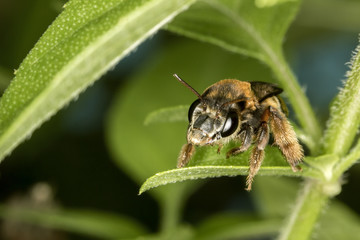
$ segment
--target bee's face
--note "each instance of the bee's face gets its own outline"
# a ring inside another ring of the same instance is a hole
[[[202,145],[213,144],[222,141],[226,138],[231,138],[232,135],[235,134],[239,126],[239,118],[236,109],[227,108],[219,110],[218,106],[212,106],[212,104],[207,103],[203,102],[198,99],[190,106],[188,115],[189,119],[189,126],[187,136],[188,142],[197,145],[204,146]]]

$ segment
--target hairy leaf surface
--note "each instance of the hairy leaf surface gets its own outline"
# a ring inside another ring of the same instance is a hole
[[[13,80],[0,101],[0,160],[8,154],[25,138],[30,135],[34,130],[66,104],[113,66],[143,41],[150,36],[182,10],[189,6],[194,0],[169,1],[165,0],[136,0],[132,1],[110,0],[77,1],[73,0],[67,3],[64,10],[47,30],[19,67]]]

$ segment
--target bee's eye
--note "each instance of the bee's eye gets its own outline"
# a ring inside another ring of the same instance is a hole
[[[200,99],[198,99],[194,101],[191,105],[188,112],[188,118],[189,122],[191,122],[192,116],[195,109],[200,103]]]
[[[222,138],[223,137],[225,137],[229,136],[235,132],[238,127],[238,122],[239,124],[237,113],[235,112],[230,112],[228,115],[224,125],[224,127],[221,133]]]

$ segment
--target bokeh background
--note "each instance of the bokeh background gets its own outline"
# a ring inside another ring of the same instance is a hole
[[[93,209],[130,216],[137,219],[154,232],[158,229],[159,210],[156,202],[148,193],[138,196],[139,183],[128,175],[132,171],[118,164],[115,155],[111,152],[109,132],[109,110],[115,108],[119,109],[119,123],[124,135],[120,142],[119,149],[128,149],[128,157],[133,156],[133,161],[147,156],[142,145],[151,142],[156,151],[164,150],[169,158],[169,164],[175,166],[178,152],[185,141],[186,123],[179,123],[151,126],[147,130],[143,130],[144,117],[150,112],[159,108],[191,103],[195,98],[191,93],[176,82],[171,75],[176,72],[200,92],[209,85],[223,78],[236,78],[242,80],[272,81],[273,76],[265,66],[252,59],[227,52],[217,47],[185,38],[166,31],[160,31],[122,61],[113,69],[47,122],[0,164],[0,203],[27,204],[26,201],[36,189],[44,190],[50,203],[65,208],[76,208]],[[360,28],[360,1],[331,0],[327,1],[321,0],[317,1],[305,0],[298,15],[288,32],[285,43],[287,58],[311,102],[320,120],[324,123],[328,117],[328,106],[342,85],[352,53],[358,42],[358,35]],[[0,89],[2,93],[13,77],[13,72],[49,25],[61,11],[65,0],[0,0]],[[184,209],[184,221],[195,223],[217,212],[233,209],[251,212],[254,207],[251,195],[243,190],[244,177],[218,178],[205,183],[191,195]],[[347,174],[342,193],[336,197],[360,215],[360,193],[359,189],[360,175],[360,165],[355,165]],[[167,139],[158,139],[157,133],[163,128],[174,133]],[[63,233],[63,239],[90,239],[84,236]],[[7,231],[3,221],[0,236]]]

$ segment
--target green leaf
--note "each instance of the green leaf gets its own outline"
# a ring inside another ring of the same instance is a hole
[[[199,240],[212,240],[235,239],[255,239],[264,236],[272,236],[276,234],[281,226],[281,219],[271,218],[266,219],[244,214],[236,213],[223,213],[205,220],[198,228],[194,239]]]
[[[49,228],[71,232],[104,239],[113,239],[137,237],[137,236],[145,234],[147,231],[138,223],[128,217],[104,213],[85,210],[38,210],[29,208],[0,205],[0,217],[5,221],[12,221],[29,223]]]
[[[144,69],[130,80],[130,82],[126,88],[120,88],[109,110],[106,126],[106,136],[109,148],[115,162],[134,179],[137,183],[141,184],[147,177],[159,171],[169,169],[175,167],[178,154],[185,139],[184,135],[186,132],[186,122],[181,122],[170,124],[161,124],[144,125],[144,120],[146,119],[147,113],[160,108],[165,104],[181,100],[184,102],[188,101],[184,95],[179,90],[181,87],[170,74],[164,74],[163,69],[150,66]],[[176,187],[161,190],[154,192],[154,196],[160,201],[164,201],[164,198],[170,197],[174,197],[178,191],[183,193],[183,187],[175,186]],[[159,65],[159,60],[173,58],[172,54],[175,51],[170,49],[165,56],[158,55],[156,59],[152,61],[155,67]],[[153,94],[160,89],[167,89],[161,94]],[[146,121],[150,123],[157,120],[146,120]]]
[[[146,235],[143,235],[139,237],[128,239],[128,238],[125,240],[167,240],[171,239],[172,240],[193,240],[194,231],[190,225],[181,225],[171,231]]]
[[[319,220],[319,224],[320,228],[315,232],[317,238],[324,240],[341,239],[356,240],[360,240],[360,220],[359,216],[345,205],[338,201],[336,201],[331,203],[328,210],[321,216]]]
[[[181,136],[186,128],[186,123],[162,126],[156,125],[145,126],[143,123],[147,112],[154,108],[159,108],[163,103],[167,101],[166,94],[157,98],[153,96],[156,86],[161,85],[171,92],[175,92],[178,85],[174,82],[169,81],[161,83],[162,78],[150,78],[156,74],[144,69],[142,73],[133,78],[127,88],[121,89],[117,94],[110,109],[106,126],[106,136],[109,148],[114,160],[119,166],[124,171],[138,183],[140,184],[144,179],[160,170],[168,169],[175,166],[177,155],[180,150],[183,140]],[[163,218],[163,229],[174,228],[178,221],[181,207],[189,191],[188,185],[181,184],[171,188],[161,189],[152,193],[159,203],[162,208]],[[163,75],[164,78],[171,78],[170,73],[169,76]]]
[[[264,176],[260,176],[254,183],[254,201],[256,205],[258,210],[263,217],[271,218],[278,217],[284,217],[289,213],[290,207],[293,203],[295,199],[297,193],[300,186],[296,180],[292,179],[283,179]]]
[[[271,7],[277,4],[280,4],[285,2],[298,1],[296,0],[255,0],[255,4],[256,6],[261,8],[262,7]]]
[[[298,1],[279,5],[269,8],[257,8],[254,4],[254,0],[241,0],[243,1],[233,0],[228,1],[220,0],[203,0],[193,5],[189,10],[178,16],[167,27],[168,30],[200,40],[212,43],[228,50],[253,57],[265,62],[270,58],[274,58],[276,54],[281,48],[285,32],[294,17],[298,7]]]
[[[189,167],[178,169],[169,170],[164,172],[157,173],[157,174],[147,179],[141,187],[138,194],[141,194],[153,188],[171,183],[182,182],[182,181],[191,180],[210,178],[226,176],[248,175],[248,167],[244,166],[200,166],[198,167]],[[301,175],[297,173],[293,173],[289,167],[262,167],[259,172],[259,175],[278,175],[297,176]]]
[[[65,9],[47,30],[25,59],[16,72],[16,76],[0,101],[0,160],[8,154],[23,140],[45,121],[92,83],[147,38],[153,34],[163,25],[169,21],[177,14],[189,6],[194,0],[169,1],[165,0],[140,0],[128,1],[112,0],[106,1],[98,0],[88,1],[84,0],[78,1],[73,0],[66,4]]]
[[[198,148],[188,165],[188,167],[170,170],[158,173],[146,180],[139,190],[139,194],[140,194],[152,188],[171,183],[180,182],[187,180],[190,180],[228,176],[248,175],[248,164],[247,164],[251,150],[233,157],[226,159],[224,155],[227,151],[234,147],[236,143],[232,143],[224,147],[222,154],[217,154],[217,147],[204,147]],[[304,165],[302,172],[293,172],[277,148],[268,146],[265,151],[266,153],[264,161],[259,171],[258,175],[289,176],[304,176],[317,178],[321,176],[319,172],[313,169],[308,168]]]
[[[177,122],[186,122],[187,120],[187,114],[189,107],[190,106],[180,105],[182,106],[177,106],[165,108],[162,108],[158,110],[152,112],[147,115],[145,119],[144,124],[147,125],[155,123]]]
[[[324,151],[328,154],[337,154],[341,157],[346,154],[351,146],[356,135],[360,124],[360,107],[359,109],[360,101],[360,44],[357,48],[351,61],[350,71],[347,74],[347,80],[344,87],[340,92],[333,103],[330,110],[330,118],[327,124],[327,129],[324,138]]]
[[[311,142],[318,143],[321,136],[321,129],[319,125],[318,120],[311,108],[310,104],[284,58],[282,50],[282,45],[285,33],[289,25],[294,18],[299,5],[299,1],[293,1],[275,5],[273,7],[261,8],[256,7],[253,0],[203,0],[195,4],[187,11],[179,15],[167,27],[168,30],[202,41],[211,43],[233,52],[253,57],[267,64],[271,69],[287,95],[301,125],[307,135],[311,137]],[[318,147],[310,145],[312,152],[316,152]]]
[[[189,225],[181,225],[172,231],[169,231],[158,235],[158,236],[153,239],[156,240],[170,240],[168,239],[175,240],[190,240],[194,239],[193,237],[194,233],[194,229]]]

